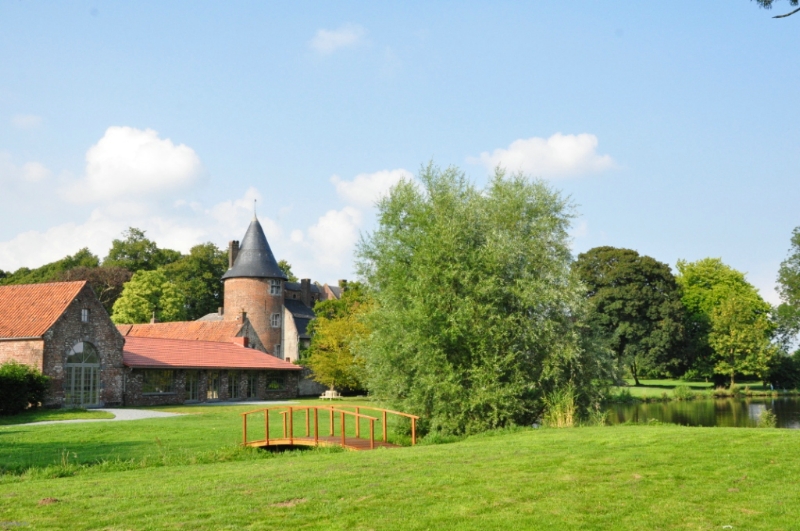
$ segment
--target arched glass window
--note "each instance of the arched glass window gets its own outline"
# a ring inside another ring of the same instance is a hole
[[[99,356],[96,349],[91,343],[86,342],[82,342],[73,346],[70,353],[67,358],[67,364],[80,364],[84,363],[95,364],[99,364]]]
[[[99,405],[99,372],[100,360],[97,350],[91,343],[83,342],[75,344],[68,354],[66,359],[64,387],[66,407],[83,407]]]

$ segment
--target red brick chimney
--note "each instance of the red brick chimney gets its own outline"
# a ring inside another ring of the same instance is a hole
[[[229,269],[233,268],[236,259],[238,255],[240,241],[234,240],[229,242],[228,250],[229,260]]]
[[[231,339],[231,343],[241,346],[245,348],[248,348],[249,344],[248,339],[247,337],[235,337]]]

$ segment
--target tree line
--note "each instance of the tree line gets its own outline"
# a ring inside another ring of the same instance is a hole
[[[740,377],[756,377],[784,388],[800,386],[800,353],[791,354],[792,341],[800,328],[800,227],[793,232],[789,257],[781,265],[777,285],[783,303],[773,309],[741,273],[717,258],[677,262],[676,275],[667,264],[629,249],[598,247],[573,257],[567,232],[575,207],[546,183],[520,175],[507,175],[499,169],[485,189],[471,184],[457,168],[442,169],[429,165],[419,174],[420,185],[402,181],[378,205],[378,228],[363,238],[356,253],[361,282],[339,300],[320,303],[311,344],[305,358],[319,380],[328,385],[363,388],[397,408],[423,415],[424,429],[447,433],[468,433],[511,424],[528,424],[543,417],[546,409],[565,396],[584,417],[602,401],[608,385],[621,383],[624,378],[667,377],[715,381],[718,385],[735,383]]]
[[[0,271],[0,285],[84,280],[88,282],[113,320],[118,323],[145,323],[154,317],[159,321],[195,320],[209,313],[216,312],[223,304],[222,276],[228,268],[228,255],[212,243],[196,244],[186,255],[174,250],[162,248],[148,238],[144,230],[129,227],[118,239],[114,239],[106,257],[101,260],[85,248],[70,256],[34,269],[20,268],[12,273]],[[297,280],[292,273],[290,264],[283,260],[278,263],[290,279]]]

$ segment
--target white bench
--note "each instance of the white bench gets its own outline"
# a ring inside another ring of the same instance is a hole
[[[326,390],[320,397],[320,399],[326,399],[330,400],[337,399],[342,399],[342,397],[339,392],[338,392],[334,390]]]

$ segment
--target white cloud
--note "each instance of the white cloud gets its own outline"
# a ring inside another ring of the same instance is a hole
[[[384,170],[372,173],[365,173],[357,175],[352,181],[344,181],[337,175],[333,175],[330,180],[334,184],[339,197],[353,205],[361,207],[373,207],[379,199],[388,194],[391,188],[403,179],[413,181],[414,177],[410,172],[404,169],[396,169],[394,170]]]
[[[199,158],[193,149],[183,144],[176,145],[169,139],[161,139],[156,131],[151,129],[141,130],[130,127],[111,126],[107,129],[103,137],[86,152],[87,167],[85,177],[65,190],[66,197],[74,202],[84,202],[152,198],[188,188],[200,179],[202,168]]]
[[[311,49],[322,55],[329,55],[340,49],[353,47],[362,42],[365,34],[364,30],[361,26],[353,24],[346,24],[335,30],[320,29],[309,43]]]
[[[499,166],[511,171],[521,171],[536,177],[554,178],[578,175],[601,171],[614,167],[614,161],[610,156],[597,154],[598,138],[593,134],[565,135],[557,133],[546,139],[538,137],[515,140],[507,149],[497,148],[492,153],[484,152],[478,157],[469,157],[468,162],[475,164],[482,164],[491,170]]]
[[[319,264],[340,267],[344,261],[350,258],[359,235],[358,231],[362,220],[362,215],[360,211],[352,207],[346,207],[341,210],[331,210],[319,218],[316,224],[309,227],[307,231],[314,254]]]
[[[26,163],[19,167],[13,163],[11,155],[5,152],[0,152],[0,182],[12,185],[18,185],[23,182],[32,183],[40,182],[49,177],[52,173],[44,165],[38,162],[31,161]]]
[[[20,129],[34,129],[40,126],[42,122],[42,118],[40,116],[32,115],[25,115],[19,114],[12,117],[11,121],[12,125]]]
[[[22,166],[21,170],[23,179],[29,182],[40,182],[50,176],[51,172],[43,164],[36,162],[28,162]]]

